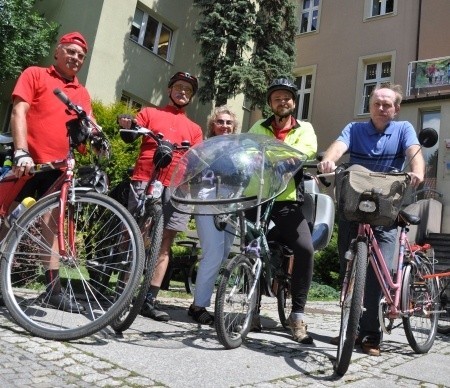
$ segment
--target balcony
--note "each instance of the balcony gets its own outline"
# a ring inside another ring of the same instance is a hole
[[[443,94],[450,94],[450,56],[444,57],[411,62],[408,65],[408,73],[406,97],[420,97],[437,96]]]

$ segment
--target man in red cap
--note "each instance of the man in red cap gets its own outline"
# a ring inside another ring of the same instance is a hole
[[[10,123],[15,147],[13,171],[18,178],[30,174],[30,169],[37,163],[44,163],[64,159],[68,156],[69,147],[68,130],[66,125],[70,120],[77,118],[75,114],[67,112],[64,105],[58,100],[53,91],[57,88],[66,94],[73,103],[83,108],[88,115],[92,114],[91,98],[86,88],[80,84],[76,76],[84,62],[88,51],[88,47],[85,39],[79,32],[72,32],[62,36],[54,52],[54,64],[47,68],[32,66],[25,69],[19,77],[12,94],[13,106]],[[47,290],[49,305],[69,311],[77,311],[83,308],[62,292],[59,280],[59,258],[51,256],[45,263],[46,271]],[[26,197],[32,197],[37,199],[43,195],[51,185],[62,173],[58,170],[39,173],[29,179],[15,201],[20,202]],[[53,252],[58,252],[56,238],[48,235],[49,241],[53,240],[56,248]]]

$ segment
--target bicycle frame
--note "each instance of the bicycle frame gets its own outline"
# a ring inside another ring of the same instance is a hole
[[[373,230],[369,224],[359,224],[358,229],[358,237],[363,236],[366,238],[369,243],[369,261],[371,264],[379,283],[387,304],[389,305],[389,318],[395,319],[399,317],[402,312],[399,311],[400,299],[400,292],[402,283],[405,252],[412,252],[410,244],[407,238],[407,231],[405,226],[402,225],[399,236],[399,250],[397,267],[394,276],[391,275],[391,272],[387,265],[374,234]]]

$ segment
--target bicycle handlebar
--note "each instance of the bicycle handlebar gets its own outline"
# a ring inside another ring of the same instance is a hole
[[[130,133],[135,134],[139,136],[145,136],[150,137],[159,145],[162,143],[164,135],[160,133],[155,134],[153,131],[147,128],[140,126],[136,123],[132,123],[132,128],[128,129],[124,128],[120,128],[120,133]],[[171,143],[170,141],[164,140],[171,144],[175,150],[190,149],[190,141],[182,141],[181,146],[176,143]]]
[[[304,161],[303,166],[305,168],[317,169],[317,174],[315,175],[325,187],[329,187],[331,184],[331,182],[325,178],[336,175],[334,174],[336,173],[320,173],[320,172],[317,167],[317,161],[308,160],[310,161]]]
[[[58,99],[65,104],[67,108],[71,111],[76,113],[78,119],[83,122],[88,123],[84,126],[87,130],[87,138],[91,139],[92,145],[100,151],[104,152],[109,158],[109,145],[101,127],[92,120],[86,113],[81,106],[76,105],[69,99],[67,95],[58,88],[57,88],[52,91]]]

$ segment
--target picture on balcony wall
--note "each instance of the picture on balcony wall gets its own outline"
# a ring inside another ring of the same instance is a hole
[[[424,61],[416,62],[415,77],[415,83],[412,83],[412,86],[416,88],[433,88],[438,87],[444,85],[450,85],[450,56],[445,58],[441,58],[437,60]]]

